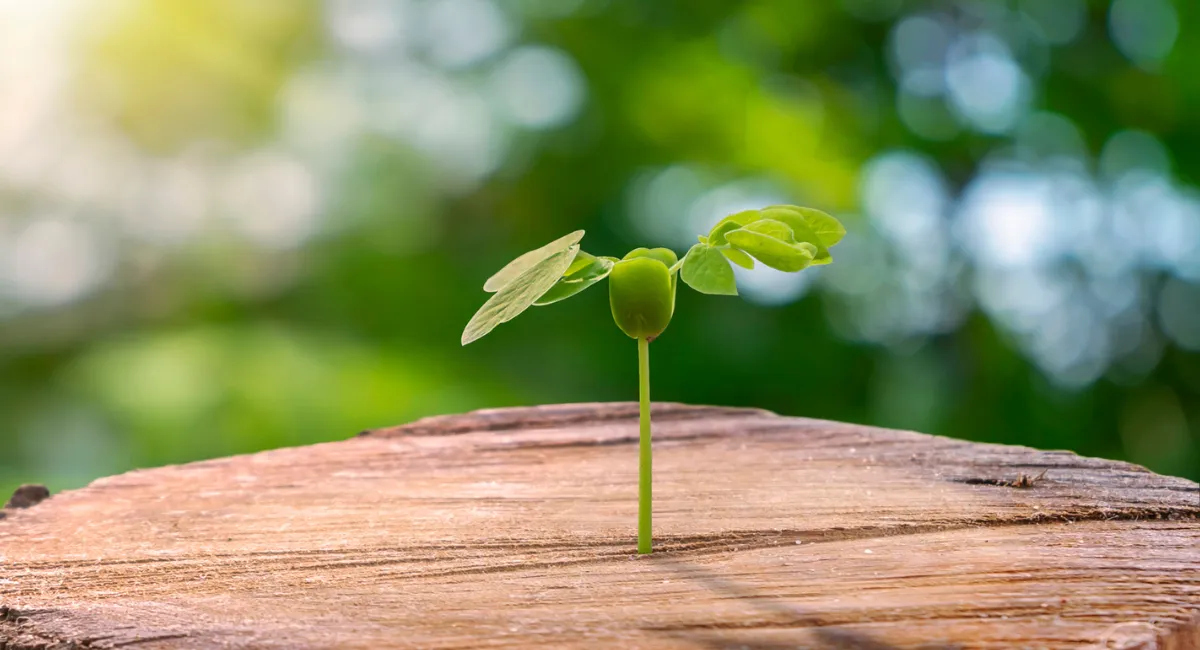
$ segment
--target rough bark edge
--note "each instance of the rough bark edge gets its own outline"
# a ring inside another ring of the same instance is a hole
[[[466,413],[431,416],[407,424],[364,431],[357,435],[385,438],[403,436],[436,436],[488,431],[498,432],[519,429],[540,429],[573,426],[601,425],[624,421],[636,421],[638,414],[638,402],[599,402],[595,403],[571,403],[477,410]],[[652,406],[652,417],[660,421],[674,421],[710,418],[746,417],[776,418],[780,417],[768,410],[753,408],[706,406],[656,401]]]
[[[163,647],[162,643],[192,637],[193,633],[178,633],[168,632],[139,636],[123,636],[115,633],[72,640],[62,633],[52,634],[41,630],[54,620],[69,621],[78,617],[78,613],[62,609],[21,610],[0,605],[0,650],[103,650],[136,646]],[[101,617],[91,617],[93,624]],[[167,643],[166,648],[174,644]]]

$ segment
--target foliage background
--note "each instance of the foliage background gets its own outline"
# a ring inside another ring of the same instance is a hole
[[[739,276],[745,300],[680,293],[675,323],[653,347],[655,399],[762,406],[777,411],[1128,459],[1159,471],[1200,479],[1200,37],[1200,4],[1165,0],[746,0],[195,0],[0,0],[0,489],[29,481],[64,490],[127,469],[333,439],[430,414],[515,404],[635,398],[635,346],[612,325],[603,289],[528,314],[463,350],[460,329],[485,297],[480,283],[510,258],[576,228],[587,228],[586,250],[615,256],[639,245],[668,245],[681,252],[717,218],[740,208],[787,201],[819,207],[840,216],[851,230],[833,266],[792,277],[759,270]]]

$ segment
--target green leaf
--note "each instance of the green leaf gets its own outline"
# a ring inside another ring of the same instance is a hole
[[[683,281],[694,289],[702,293],[714,295],[737,295],[735,277],[729,262],[718,249],[704,244],[696,244],[686,254],[680,274]]]
[[[798,213],[820,240],[825,247],[830,248],[840,242],[846,233],[845,227],[834,217],[824,212],[811,208],[789,205],[781,205],[779,206],[772,206],[768,209],[780,208]]]
[[[727,243],[725,236],[728,231],[735,230],[745,224],[739,224],[733,221],[723,221],[714,228],[708,239],[708,243],[714,246],[719,246]]]
[[[816,246],[817,252],[811,264],[827,264],[833,261],[827,247],[809,225],[803,216],[790,207],[772,207],[761,211],[762,217],[784,223],[791,229],[796,242],[806,242]]]
[[[565,250],[555,253],[533,264],[508,282],[492,296],[474,315],[464,330],[461,341],[463,346],[484,336],[501,323],[511,320],[531,306],[539,298],[555,285],[571,265],[579,251],[578,245],[573,245]]]
[[[563,277],[549,290],[533,303],[538,306],[543,306],[555,303],[575,295],[606,278],[612,270],[615,263],[611,259],[593,257],[589,255],[591,259],[587,266]],[[570,268],[575,268],[578,263],[578,256]],[[579,256],[588,255],[581,251]]]
[[[578,230],[562,237],[546,245],[522,255],[512,261],[485,282],[484,290],[490,292],[497,292],[524,272],[547,258],[564,251],[579,243],[585,234],[584,230]]]
[[[733,228],[744,226],[763,217],[758,210],[746,210],[725,217],[712,228],[708,236],[709,242],[713,243],[714,236],[720,231],[728,232],[729,228],[725,225],[730,223],[735,224]]]
[[[593,256],[581,250],[565,275],[564,273],[563,279],[568,280],[575,281],[588,279],[600,273],[606,273],[609,268],[617,261],[615,258]],[[586,259],[586,263],[581,265],[580,258]]]
[[[743,229],[765,235],[779,240],[785,243],[791,244],[796,243],[793,231],[786,223],[777,220],[764,218],[744,226]]]
[[[582,250],[580,250],[572,264],[563,275],[564,279],[578,274],[582,271],[589,268],[597,258]]]
[[[747,269],[754,269],[754,262],[753,258],[744,252],[735,248],[724,248],[720,251],[725,257],[737,265]]]
[[[758,231],[763,230],[772,233],[779,231],[773,224],[765,224],[761,221],[730,232],[726,236],[730,244],[750,255],[772,268],[783,271],[792,272],[802,270],[811,264],[814,258],[815,246],[805,243],[791,243],[770,234]]]

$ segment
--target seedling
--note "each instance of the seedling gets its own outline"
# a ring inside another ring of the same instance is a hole
[[[846,228],[832,216],[814,209],[783,205],[735,213],[722,219],[680,259],[668,248],[637,248],[621,258],[588,255],[579,246],[584,233],[581,229],[518,257],[486,281],[484,289],[493,294],[470,320],[462,335],[462,345],[473,342],[532,306],[544,306],[567,299],[608,277],[611,312],[617,325],[625,334],[637,340],[639,364],[639,484],[638,553],[651,553],[652,473],[649,373],[649,344],[663,333],[673,316],[678,276],[694,290],[711,295],[737,295],[732,263],[751,270],[757,261],[779,271],[794,272],[833,261],[828,250],[842,239]]]

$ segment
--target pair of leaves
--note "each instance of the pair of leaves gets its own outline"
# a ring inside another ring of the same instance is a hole
[[[487,280],[484,285],[484,290],[490,293],[496,293],[509,284],[522,274],[528,271],[540,262],[555,254],[566,250],[571,246],[579,244],[585,234],[584,230],[577,230],[537,249],[528,252],[514,259]]]
[[[773,206],[760,210],[748,210],[725,217],[677,263],[674,253],[666,249],[635,249],[625,258],[649,257],[660,260],[671,272],[670,293],[674,295],[675,271],[693,289],[707,294],[737,295],[736,283],[731,263],[750,269],[758,261],[778,270],[795,272],[814,264],[826,264],[832,261],[828,250],[843,238],[846,229],[834,217],[816,210],[794,206]],[[573,296],[608,277],[619,260],[611,257],[597,257],[581,251],[579,244],[585,232],[581,229],[518,257],[486,281],[483,289],[494,294],[471,319],[462,335],[462,345],[478,340],[500,324],[511,320],[531,306],[552,304]]]
[[[485,282],[484,290],[494,293],[469,321],[462,335],[461,342],[464,346],[484,336],[497,326],[514,318],[531,306],[559,282],[562,277],[572,266],[580,250],[579,243],[585,232],[579,229],[544,246],[524,254],[512,261]]]
[[[745,234],[736,232],[749,230],[794,243],[808,243],[817,249],[812,264],[829,264],[832,260],[828,249],[840,242],[846,232],[844,226],[834,217],[815,209],[786,205],[779,205],[757,210],[748,210],[725,217],[710,232],[708,239],[710,244],[716,245],[731,244],[738,247],[738,240],[747,241]],[[792,232],[789,237],[775,224],[758,224],[764,220],[780,222]],[[730,239],[730,233],[737,233]]]
[[[746,268],[753,268],[755,259],[772,268],[787,272],[799,271],[813,264],[827,264],[833,261],[828,249],[838,243],[845,235],[845,228],[835,218],[821,211],[795,206],[773,206],[760,210],[749,210],[729,215],[716,224],[707,236],[700,237],[700,242],[691,248],[682,263],[681,278],[694,289],[703,293],[718,295],[737,295],[736,284],[730,262]]]
[[[484,289],[494,294],[476,313],[465,328],[461,340],[464,346],[484,336],[497,326],[514,318],[533,305],[547,305],[571,297],[607,277],[615,262],[614,258],[596,257],[582,251],[579,245],[585,231],[579,230],[522,255],[509,263],[485,282]]]
[[[610,274],[616,261],[614,258],[593,256],[585,252],[580,251],[572,264],[557,282],[544,294],[533,303],[538,306],[544,306],[570,298],[604,279]]]

